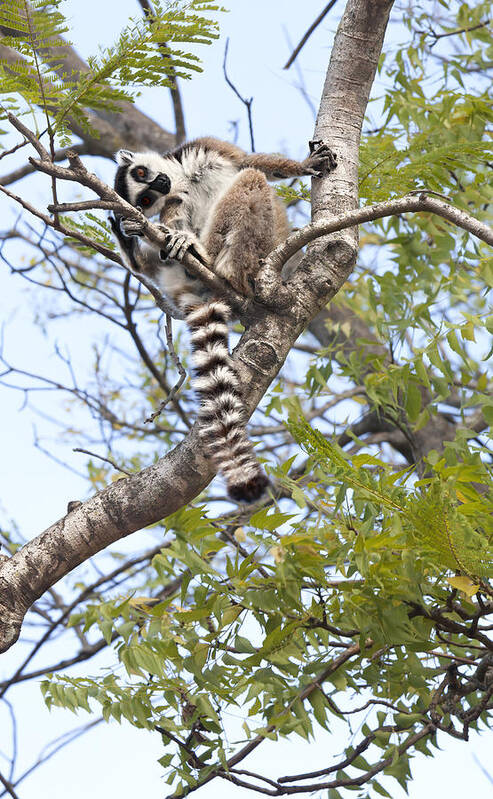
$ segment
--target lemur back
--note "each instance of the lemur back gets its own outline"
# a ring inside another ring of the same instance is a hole
[[[149,216],[158,214],[167,234],[167,247],[161,249],[142,238],[142,226],[130,220],[113,220],[112,225],[125,261],[132,270],[144,272],[158,283],[176,309],[184,315],[190,331],[195,371],[193,385],[201,402],[197,420],[201,437],[212,460],[225,477],[230,497],[250,502],[260,497],[268,483],[245,432],[246,417],[241,387],[228,348],[229,307],[223,300],[212,297],[209,291],[181,265],[180,260],[188,251],[244,295],[250,295],[260,262],[289,231],[285,209],[267,180],[306,174],[320,176],[321,170],[334,165],[333,156],[325,146],[318,147],[301,163],[277,155],[247,154],[235,146],[212,138],[203,138],[187,144],[168,154],[119,152],[115,189],[126,200]]]

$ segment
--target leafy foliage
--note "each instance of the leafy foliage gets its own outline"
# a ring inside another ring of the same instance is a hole
[[[155,14],[130,21],[113,47],[103,49],[88,59],[89,70],[82,73],[75,72],[69,75],[63,65],[63,48],[71,44],[64,37],[68,30],[60,8],[62,0],[14,0],[0,5],[0,26],[6,33],[1,42],[16,51],[17,59],[0,60],[1,91],[12,101],[12,95],[21,95],[29,109],[36,105],[43,108],[49,120],[48,125],[67,143],[70,139],[70,120],[87,133],[97,137],[97,132],[91,125],[87,109],[117,111],[123,102],[135,100],[135,90],[144,86],[172,87],[175,77],[188,79],[193,72],[201,71],[199,58],[188,50],[189,46],[211,43],[217,36],[217,23],[207,15],[220,9],[219,5],[201,0],[178,0],[155,3]],[[181,47],[186,42],[187,50]]]
[[[127,590],[103,596],[85,586],[70,624],[87,637],[114,646],[114,664],[103,677],[52,675],[42,684],[47,705],[93,712],[163,736],[162,765],[177,797],[219,775],[239,786],[257,787],[237,766],[262,740],[297,735],[307,740],[343,725],[349,739],[344,754],[308,777],[258,778],[273,795],[327,789],[330,799],[358,790],[360,796],[387,795],[388,776],[406,786],[414,753],[431,754],[445,734],[466,740],[470,730],[491,725],[493,670],[489,617],[493,610],[493,491],[490,428],[493,418],[491,358],[493,263],[485,245],[428,214],[384,219],[364,227],[359,267],[333,303],[319,351],[301,355],[279,378],[253,422],[276,490],[264,508],[219,510],[217,488],[161,524],[166,544],[140,572],[128,571]],[[421,188],[436,191],[484,220],[491,220],[491,104],[483,75],[493,50],[487,3],[442,4],[442,15],[431,24],[429,8],[415,3],[404,20],[410,40],[382,58],[380,75],[385,97],[374,101],[361,149],[360,186],[362,202],[371,203]],[[156,410],[178,373],[161,337],[157,314],[119,272],[68,240],[65,265],[74,286],[70,298],[81,314],[95,313],[129,336],[134,349],[125,362],[126,383],[111,376],[111,357],[95,349],[93,384],[83,390],[74,380],[68,412],[83,406],[96,421],[91,433],[123,470],[138,470],[178,442],[188,429],[191,401],[185,390],[151,428],[141,420]],[[66,31],[58,4],[38,0],[29,7],[16,0],[0,19],[12,28],[8,41],[25,60],[3,66],[4,90],[46,110],[52,129],[65,134],[74,119],[87,130],[89,108],[116,107],[142,85],[168,86],[170,72],[155,48],[166,41],[172,67],[185,77],[198,66],[187,45],[211,42],[217,29],[206,15],[218,7],[202,2],[157,5],[154,21],[130,23],[114,47],[92,59],[88,75],[57,77],[55,60],[37,57]],[[70,223],[94,241],[110,246],[107,225],[91,214]],[[41,286],[60,292],[59,248],[54,247],[43,260]],[[111,459],[102,465],[91,457],[87,467],[90,486],[98,489],[114,478]],[[286,203],[309,198],[304,186],[279,190]],[[461,38],[458,49],[439,51],[450,33]],[[72,442],[91,435],[69,425],[65,432]],[[188,350],[178,334],[174,343],[186,367]]]

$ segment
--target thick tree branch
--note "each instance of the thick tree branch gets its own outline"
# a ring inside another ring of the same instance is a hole
[[[323,236],[361,224],[390,216],[398,216],[410,212],[429,212],[437,215],[472,234],[488,244],[493,245],[493,229],[481,222],[470,214],[438,199],[428,196],[425,190],[416,195],[412,194],[393,200],[344,212],[326,219],[311,223],[293,233],[271,253],[266,261],[267,265],[279,271],[288,260],[305,245]]]

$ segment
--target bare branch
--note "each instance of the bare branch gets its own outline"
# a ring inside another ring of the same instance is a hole
[[[265,264],[279,271],[289,258],[307,244],[330,233],[343,230],[360,224],[389,216],[396,216],[411,212],[427,211],[442,217],[457,226],[467,231],[489,244],[493,245],[493,230],[466,212],[434,198],[430,197],[424,191],[417,195],[408,194],[401,198],[345,212],[317,222],[313,222],[293,233],[265,259]]]
[[[227,38],[225,48],[223,63],[223,72],[226,81],[235,94],[245,106],[247,110],[247,115],[249,127],[251,150],[255,153],[255,147],[251,107],[253,102],[253,97],[247,99],[242,96],[227,74],[227,60],[229,45],[229,38]]]
[[[25,771],[21,775],[15,782],[15,788],[22,781],[38,768],[53,757],[57,753],[66,746],[70,744],[75,740],[102,722],[102,716],[93,721],[73,730],[69,731],[45,746],[36,761]],[[0,799],[6,792],[0,793]]]
[[[13,799],[19,799],[19,795],[15,792],[13,787],[11,783],[0,773],[0,783],[4,786],[5,790],[12,798]]]
[[[336,4],[337,0],[331,0],[319,15],[310,26],[294,50],[292,54],[284,66],[284,69],[289,69],[310,37],[331,9]]]
[[[463,33],[470,32],[489,26],[491,20],[488,18],[483,22],[473,26],[454,29],[454,30],[441,33],[436,33],[431,27],[429,31],[422,30],[418,30],[415,32],[423,35],[433,37],[434,40],[430,46],[430,51],[440,39],[453,36],[459,35]]]
[[[179,378],[176,384],[171,390],[168,395],[160,404],[157,410],[145,419],[145,423],[151,423],[161,414],[164,409],[170,402],[174,402],[179,391],[185,380],[186,380],[187,374],[174,348],[172,333],[172,322],[171,318],[167,313],[166,318],[166,338],[169,352],[179,374]]]
[[[0,185],[6,186],[19,180],[36,171],[36,169],[33,165],[29,163],[0,178]],[[83,144],[75,145],[72,149],[80,155],[85,154],[90,154],[90,149],[85,143]],[[63,160],[67,157],[65,148],[55,151],[54,158],[55,162]]]
[[[131,476],[133,474],[122,467],[117,465],[112,459],[99,455],[98,454],[82,448],[76,447],[78,448],[73,448],[72,452],[78,452],[83,453],[107,463],[111,465],[114,469],[127,475],[127,476]]]

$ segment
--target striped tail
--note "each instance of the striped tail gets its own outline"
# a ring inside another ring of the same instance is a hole
[[[240,386],[228,348],[228,324],[230,316],[229,307],[222,301],[210,300],[187,310],[186,320],[191,336],[195,374],[192,384],[200,399],[200,406],[198,414],[199,432],[208,453],[214,464],[225,476],[229,497],[238,501],[254,501],[260,498],[268,485],[268,481],[257,460],[245,430],[246,418]]]

